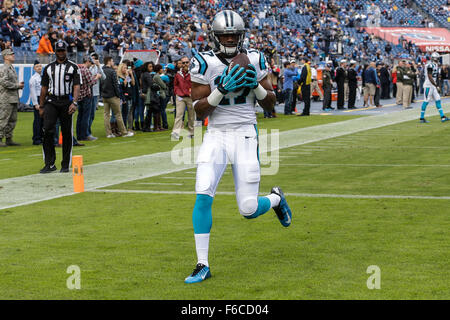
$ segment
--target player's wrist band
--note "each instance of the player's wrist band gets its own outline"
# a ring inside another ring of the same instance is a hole
[[[268,93],[267,90],[262,87],[261,84],[258,84],[258,87],[255,89],[254,90],[255,95],[257,99],[258,100],[262,100],[266,97]]]
[[[215,90],[211,92],[212,93],[208,96],[207,100],[210,105],[215,107],[219,105],[222,100],[224,96],[224,94],[223,94],[216,88]]]

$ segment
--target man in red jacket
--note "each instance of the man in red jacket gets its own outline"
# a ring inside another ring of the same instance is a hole
[[[171,136],[175,140],[179,140],[181,130],[184,126],[183,118],[186,107],[188,112],[188,127],[191,138],[194,134],[195,111],[192,103],[191,94],[191,80],[189,72],[189,58],[185,56],[181,58],[181,69],[176,75],[174,79],[174,92],[176,96],[176,116]]]

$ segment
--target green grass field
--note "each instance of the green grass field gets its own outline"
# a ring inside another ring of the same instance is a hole
[[[289,228],[283,228],[272,211],[254,220],[247,220],[239,215],[235,196],[220,193],[235,191],[230,168],[225,172],[213,205],[213,223],[209,261],[213,278],[199,284],[187,285],[182,282],[192,270],[196,262],[191,216],[194,200],[195,169],[125,183],[99,190],[0,211],[0,299],[450,299],[450,283],[448,277],[450,242],[450,167],[449,126],[439,122],[437,117],[430,117],[431,123],[424,125],[411,121],[280,150],[280,169],[277,175],[262,176],[260,191],[266,194],[274,184],[282,186],[293,212],[293,222]],[[74,154],[82,154],[87,164],[170,150],[176,142],[170,142],[169,133],[140,133],[127,144],[112,144],[126,140],[106,139],[102,126],[102,117],[97,115],[94,133],[100,140],[86,144],[90,149],[76,148]],[[0,179],[36,173],[42,165],[42,158],[31,155],[39,153],[40,147],[31,146],[30,114],[20,114],[16,137],[24,146],[0,152],[0,164]],[[275,119],[260,119],[259,128],[294,129],[357,118],[353,116],[282,117]],[[69,290],[65,284],[69,275],[65,270],[71,265],[78,265],[81,271],[81,290]],[[366,283],[370,275],[366,271],[373,264],[381,269],[381,289],[369,290]]]

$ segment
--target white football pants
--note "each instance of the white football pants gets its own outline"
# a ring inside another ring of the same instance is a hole
[[[231,163],[235,186],[236,198],[240,213],[245,216],[252,214],[257,211],[260,176],[260,167],[258,151],[258,135],[256,125],[229,125],[223,126],[208,127],[201,147],[197,159],[196,194],[204,194],[214,197],[219,183],[228,163]]]

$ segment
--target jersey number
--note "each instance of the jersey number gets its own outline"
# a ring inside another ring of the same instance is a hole
[[[244,88],[244,91],[243,89],[242,94],[234,98],[234,105],[246,104],[246,99],[249,93],[250,93],[250,89],[248,88]],[[230,99],[224,97],[219,104],[219,105],[226,106],[230,105]],[[215,78],[214,82],[217,87],[218,85],[220,80],[220,76],[216,78]]]

